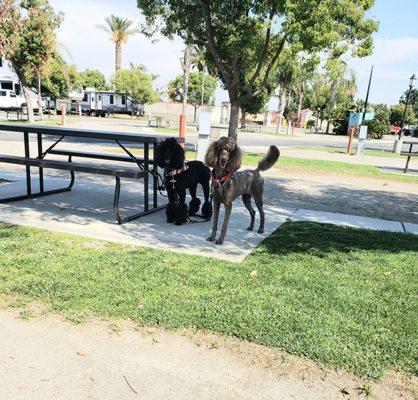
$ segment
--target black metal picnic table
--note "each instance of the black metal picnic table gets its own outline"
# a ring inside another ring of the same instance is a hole
[[[404,173],[408,172],[408,168],[411,157],[418,156],[418,151],[413,151],[413,146],[416,145],[418,146],[418,141],[409,140],[407,141],[403,141],[403,144],[409,145],[409,150],[407,151],[401,151],[401,155],[403,155],[407,156],[407,159],[406,164],[404,169]]]
[[[75,179],[75,172],[83,172],[111,176],[115,177],[116,181],[113,209],[118,223],[121,224],[159,210],[167,205],[158,205],[158,169],[155,158],[150,158],[150,145],[153,151],[159,143],[167,138],[167,136],[96,130],[91,130],[68,128],[59,128],[19,124],[13,125],[0,124],[0,133],[15,132],[23,134],[24,150],[24,157],[11,156],[0,154],[0,163],[24,165],[26,169],[26,194],[0,199],[0,203],[9,202],[54,194],[71,190]],[[144,179],[144,210],[138,213],[123,217],[119,214],[120,178]],[[76,151],[72,150],[60,149],[58,145],[65,143],[65,138],[84,138],[95,143],[106,142],[113,142],[124,151],[124,155],[116,154],[87,152],[83,148]],[[71,175],[70,184],[64,188],[45,190],[44,173],[45,168],[70,171]],[[73,163],[73,157],[82,158],[86,160],[96,160],[117,162],[132,163],[135,168],[117,168],[113,166],[99,166],[95,163]],[[37,167],[39,178],[39,191],[33,192],[31,177],[31,167]],[[140,143],[143,147],[143,157],[134,156],[128,146]],[[36,135],[37,151],[36,157],[31,157],[30,148],[30,134]],[[49,155],[68,156],[68,162],[45,158]],[[43,141],[45,136],[54,138],[51,145],[45,149]],[[149,174],[152,178],[152,205],[149,204]],[[185,138],[177,138],[179,143],[183,143]]]

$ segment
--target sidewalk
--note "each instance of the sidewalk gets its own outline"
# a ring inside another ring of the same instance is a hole
[[[355,155],[350,155],[339,153],[334,153],[323,151],[307,149],[297,149],[290,147],[280,147],[281,156],[305,159],[330,161],[337,162],[341,162],[353,164],[357,164],[377,166],[384,168],[404,168],[406,163],[406,157],[395,158],[364,155],[359,156]],[[244,151],[252,153],[264,153],[268,151],[268,146],[261,147],[249,146],[243,146]],[[410,164],[410,169],[412,170],[418,168],[418,160],[414,159],[411,159]]]
[[[52,231],[81,235],[99,240],[105,240],[127,244],[138,245],[183,253],[213,257],[239,263],[264,239],[288,219],[320,222],[355,227],[396,232],[418,233],[418,225],[404,221],[391,221],[345,214],[323,212],[294,207],[278,207],[274,199],[266,191],[265,202],[266,223],[265,233],[261,235],[256,232],[259,217],[256,213],[256,224],[253,233],[246,230],[249,223],[249,214],[240,200],[234,202],[233,208],[224,245],[220,246],[207,241],[211,228],[211,222],[191,223],[180,226],[166,223],[164,210],[151,214],[121,226],[117,225],[112,214],[112,203],[114,184],[112,179],[95,178],[91,176],[85,178],[80,174],[72,191],[44,197],[0,205],[0,220],[4,222],[35,227]],[[138,195],[139,182],[131,183],[126,182],[122,193],[121,210],[122,214],[142,206],[142,200]],[[1,184],[0,189],[2,198],[24,192],[24,181],[22,172],[11,171],[7,174],[2,173],[2,177],[13,182]],[[48,179],[49,188],[64,186],[67,181],[59,177]],[[223,220],[223,209],[220,214],[219,229]],[[160,197],[159,203],[163,204],[167,200]]]

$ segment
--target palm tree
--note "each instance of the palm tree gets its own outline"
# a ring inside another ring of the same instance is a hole
[[[191,60],[191,66],[196,69],[200,72],[204,72],[204,71],[206,67],[205,52],[203,48],[201,47],[195,46],[192,51]]]
[[[105,19],[107,25],[96,25],[97,28],[101,29],[110,34],[110,38],[109,39],[115,43],[115,68],[116,72],[121,69],[122,53],[122,44],[127,42],[130,36],[139,32],[139,29],[131,28],[133,21],[126,18],[119,17],[112,14],[108,17],[105,18]]]

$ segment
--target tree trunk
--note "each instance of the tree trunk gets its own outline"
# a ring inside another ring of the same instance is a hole
[[[280,134],[281,132],[282,125],[283,119],[283,114],[285,109],[286,101],[286,92],[284,88],[281,88],[280,91],[279,101],[278,114],[277,126],[276,130],[276,134]]]
[[[228,137],[230,137],[236,140],[237,140],[237,131],[239,119],[239,113],[240,109],[239,105],[235,102],[231,101],[231,105],[230,118],[229,124]]]
[[[326,129],[326,134],[329,134],[330,124],[330,120],[328,117]]]
[[[26,86],[26,81],[23,74],[18,69],[14,68],[15,71],[17,76],[21,83],[23,89],[23,93],[26,101],[27,106],[28,120],[30,124],[34,122],[34,115],[31,98],[30,95],[30,91]]]
[[[187,105],[188,96],[189,76],[191,60],[192,51],[193,47],[192,45],[187,45],[185,50],[184,52],[184,56],[183,60],[181,60],[183,71],[183,92],[182,113],[184,115],[186,115]]]
[[[39,70],[37,73],[37,83],[38,101],[38,110],[39,120],[42,120],[43,118],[42,103],[41,84],[41,76]]]
[[[194,123],[196,123],[197,115],[197,107],[198,106],[194,105]]]
[[[117,73],[121,68],[122,54],[121,43],[119,42],[115,42],[115,69]]]
[[[244,108],[241,108],[241,129],[245,129],[246,127],[246,112]]]
[[[300,93],[298,100],[297,109],[297,122],[299,123],[301,120],[302,100],[303,102],[303,93]]]

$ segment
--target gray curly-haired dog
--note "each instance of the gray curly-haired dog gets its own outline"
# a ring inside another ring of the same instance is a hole
[[[237,172],[241,165],[242,159],[242,154],[241,150],[233,138],[226,137],[222,137],[217,141],[212,143],[208,150],[205,158],[205,162],[208,167],[213,168],[212,173],[213,197],[214,216],[211,234],[207,240],[216,242],[216,244],[223,244],[225,237],[232,208],[232,203],[235,198],[242,196],[243,202],[250,214],[251,220],[247,230],[252,231],[254,227],[255,215],[255,211],[252,207],[251,202],[253,196],[260,215],[260,225],[257,233],[264,233],[265,215],[263,209],[263,195],[264,181],[260,173],[271,168],[276,162],[280,155],[279,149],[275,146],[270,146],[267,154],[258,164],[256,169]],[[219,214],[221,202],[225,207],[225,215],[220,235],[217,241],[216,237]]]

